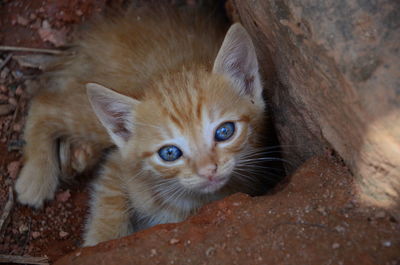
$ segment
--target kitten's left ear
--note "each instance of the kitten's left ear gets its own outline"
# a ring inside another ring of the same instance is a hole
[[[118,93],[101,85],[93,83],[88,83],[86,86],[88,99],[95,113],[100,121],[103,125],[114,142],[119,148],[123,147],[126,143],[131,135],[133,130],[134,112],[134,107],[140,102],[132,98]]]
[[[224,75],[230,79],[242,95],[247,95],[253,98],[259,98],[262,94],[262,89],[260,77],[258,70],[258,64],[254,46],[249,35],[242,25],[238,23],[236,23],[230,27],[227,33],[214,63],[213,72]]]

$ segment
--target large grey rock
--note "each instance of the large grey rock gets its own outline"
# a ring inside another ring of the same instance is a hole
[[[342,157],[357,179],[358,194],[366,202],[391,209],[394,214],[400,217],[399,197],[400,191],[400,2],[391,0],[274,0],[250,1],[232,0],[227,4],[234,19],[241,21],[248,30],[255,42],[267,81],[271,81],[275,70],[280,84],[267,82],[268,91],[279,137],[287,159],[298,165],[310,156],[323,153],[331,147]]]

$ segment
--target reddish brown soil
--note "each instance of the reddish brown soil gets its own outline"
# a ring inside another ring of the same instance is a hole
[[[83,221],[87,211],[87,190],[85,183],[81,182],[69,186],[65,185],[58,191],[57,199],[49,203],[42,210],[33,210],[15,203],[6,223],[0,235],[0,254],[42,256],[48,256],[52,261],[73,250],[80,244]],[[106,6],[106,0],[82,0],[62,1],[40,0],[24,0],[20,1],[0,1],[0,45],[36,48],[47,48],[54,49],[56,44],[64,45],[70,38],[77,25],[88,19],[91,15],[101,12]],[[30,94],[26,87],[29,82],[33,82],[40,72],[36,69],[20,67],[15,60],[11,59],[0,71],[0,105],[12,105],[12,111],[8,114],[0,116],[0,213],[2,213],[9,196],[9,187],[13,186],[17,174],[22,164],[21,151],[22,137],[21,133],[27,111]],[[55,37],[50,41],[46,41],[46,36],[38,33],[46,22],[50,26]],[[18,55],[30,53],[0,51],[0,59],[4,60],[9,54]]]
[[[242,194],[237,194],[203,207],[199,214],[182,223],[174,224],[160,225],[124,238],[103,243],[93,247],[80,249],[58,261],[57,265],[136,264],[261,264],[352,264],[356,265],[389,264],[400,264],[400,226],[388,213],[379,209],[365,208],[355,200],[353,178],[345,166],[332,157],[312,158],[294,173],[289,184],[273,194],[252,198]]]

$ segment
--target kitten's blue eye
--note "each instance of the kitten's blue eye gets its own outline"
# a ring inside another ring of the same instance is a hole
[[[218,127],[215,133],[215,137],[214,135],[216,141],[223,141],[227,140],[233,135],[235,130],[235,126],[233,122],[226,122],[224,123]]]
[[[170,146],[166,146],[161,148],[158,152],[159,156],[165,161],[171,162],[176,160],[182,156],[182,152],[178,147],[171,145]]]

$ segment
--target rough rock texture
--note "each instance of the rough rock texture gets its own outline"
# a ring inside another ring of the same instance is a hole
[[[236,20],[241,21],[248,30],[256,44],[261,64],[268,79],[273,71],[270,65],[274,65],[280,84],[271,87],[270,96],[278,133],[287,158],[298,166],[308,157],[323,153],[327,147],[332,146],[340,155],[356,176],[360,195],[365,201],[391,209],[400,218],[399,198],[400,194],[400,33],[400,2],[389,0],[376,1],[372,0],[327,0],[323,1],[305,0],[269,0],[251,1],[231,0],[227,5],[230,15]]]
[[[237,194],[204,207],[199,214],[182,223],[157,226],[122,239],[102,243],[97,246],[78,250],[54,263],[58,265],[73,264],[97,265],[104,264],[316,264],[398,264],[400,260],[400,233],[399,224],[384,211],[361,207],[355,202],[353,194],[353,179],[346,167],[331,158],[314,158],[309,161],[294,174],[289,184],[274,194],[252,198],[242,194]]]

